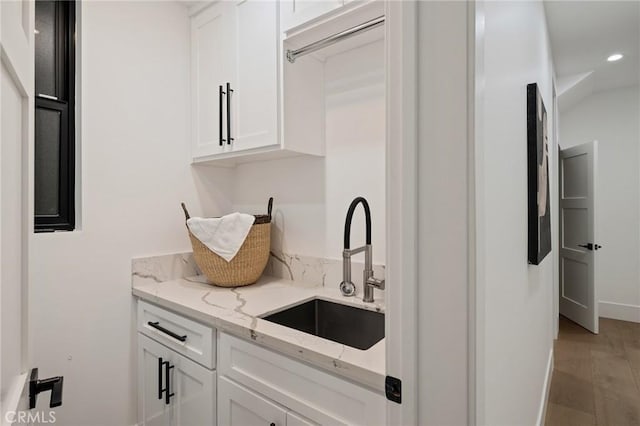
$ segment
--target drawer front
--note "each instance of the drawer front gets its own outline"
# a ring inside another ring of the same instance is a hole
[[[348,381],[256,345],[221,332],[219,336],[219,357],[218,374],[226,376],[320,425],[363,425],[372,426],[385,424],[386,402],[384,396]]]
[[[138,300],[137,325],[138,331],[159,342],[179,353],[210,369],[215,368],[215,338],[214,329],[202,324],[157,306]]]

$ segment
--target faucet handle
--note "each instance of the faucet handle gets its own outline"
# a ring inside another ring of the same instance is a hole
[[[367,277],[366,284],[367,285],[374,287],[378,289],[383,290],[385,289],[385,279],[378,279],[372,276],[368,278]]]
[[[355,296],[356,292],[356,290],[355,286],[352,282],[348,281],[342,281],[340,285],[340,289],[343,296],[348,297]]]

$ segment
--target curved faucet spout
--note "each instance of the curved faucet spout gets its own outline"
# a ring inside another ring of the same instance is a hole
[[[345,222],[344,235],[344,249],[350,249],[350,240],[351,226],[353,215],[358,204],[362,204],[365,212],[366,228],[366,245],[371,245],[371,217],[370,208],[368,203],[365,198],[361,197],[356,197],[351,203],[348,210]]]
[[[345,223],[344,238],[343,263],[343,280],[340,285],[341,293],[345,296],[354,296],[356,292],[355,286],[351,279],[351,256],[364,251],[365,257],[365,266],[363,272],[364,302],[374,302],[374,288],[384,289],[384,280],[375,279],[373,275],[372,257],[371,234],[371,215],[368,202],[362,197],[357,197],[351,203],[348,210]],[[362,204],[365,212],[366,228],[366,245],[355,249],[350,249],[350,233],[353,215],[358,204]]]

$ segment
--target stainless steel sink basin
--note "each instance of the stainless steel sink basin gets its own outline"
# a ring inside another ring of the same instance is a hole
[[[262,319],[272,322],[358,349],[364,350],[368,349],[384,338],[384,314],[318,299],[314,299],[267,316]]]

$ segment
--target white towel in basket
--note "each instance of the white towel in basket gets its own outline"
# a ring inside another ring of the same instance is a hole
[[[244,242],[255,220],[255,216],[236,212],[224,216],[219,218],[204,218],[194,217],[187,220],[187,225],[192,234],[206,246],[215,253],[229,262],[234,258]]]

